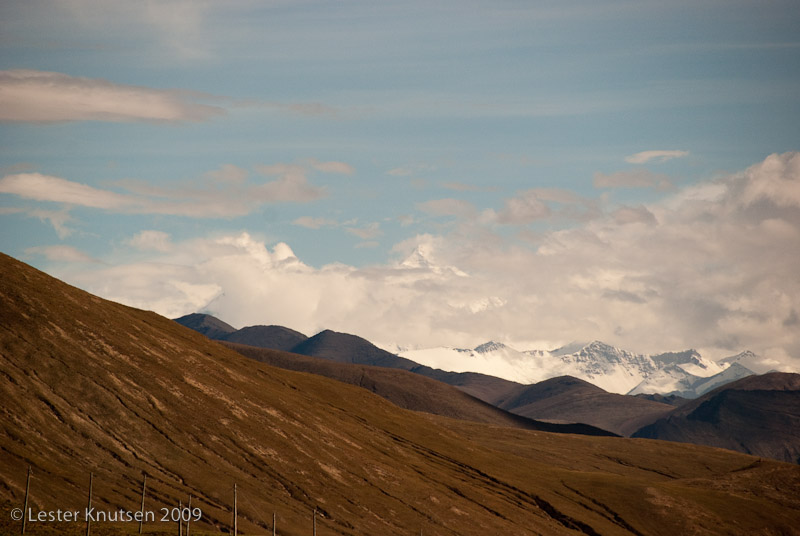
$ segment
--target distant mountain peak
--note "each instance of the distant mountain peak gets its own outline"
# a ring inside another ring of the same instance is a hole
[[[488,353],[508,348],[505,344],[498,342],[493,341],[489,341],[476,347],[474,350],[479,353]]]
[[[438,275],[445,274],[449,274],[465,277],[469,275],[455,266],[439,265],[432,257],[432,247],[427,244],[420,244],[400,263],[400,267],[407,269],[424,270]]]
[[[236,331],[236,329],[223,321],[209,314],[201,313],[192,313],[173,320],[178,323],[205,335],[210,338],[215,339],[223,338],[227,335]]]

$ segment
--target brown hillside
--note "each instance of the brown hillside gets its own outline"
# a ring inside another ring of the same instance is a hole
[[[149,509],[186,500],[190,492],[204,513],[204,524],[192,530],[229,530],[232,484],[239,488],[240,534],[270,534],[271,511],[277,512],[279,534],[310,534],[312,507],[320,509],[319,534],[418,534],[434,535],[537,534],[798,534],[800,468],[721,450],[667,442],[557,434],[472,423],[402,410],[365,390],[317,376],[277,369],[248,359],[158,315],[111,303],[77,290],[4,255],[0,259],[0,341],[3,399],[0,441],[0,493],[5,509],[21,506],[27,464],[34,466],[30,504],[34,509],[84,508],[89,470],[94,472],[94,506],[137,510],[142,471],[148,473]],[[29,534],[83,534],[84,526],[75,524],[29,526]],[[5,533],[18,533],[19,527],[4,510],[0,526]],[[177,531],[157,523],[145,530]],[[97,526],[91,534],[101,535],[110,527]],[[136,532],[128,524],[118,530]]]
[[[719,447],[800,464],[800,374],[784,373],[770,373],[758,376],[749,376],[720,387],[697,399],[687,402],[671,412],[668,416],[638,430],[633,436],[684,442]]]
[[[519,388],[505,399],[493,401],[501,408],[535,419],[550,419],[556,421],[581,422],[609,430],[627,437],[643,426],[651,423],[671,412],[675,408],[667,404],[630,396],[609,393],[590,383],[580,379],[568,376],[561,376]]]
[[[609,436],[616,435],[604,430],[584,424],[556,424],[538,421],[508,412],[441,382],[399,369],[344,363],[268,349],[236,344],[223,340],[222,344],[249,358],[274,366],[285,369],[316,374],[364,388],[404,409],[419,411],[452,418],[490,424],[553,432]]]

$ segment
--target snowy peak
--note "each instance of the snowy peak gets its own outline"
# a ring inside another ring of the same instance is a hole
[[[400,263],[400,267],[404,269],[424,271],[437,275],[455,275],[463,278],[469,275],[456,267],[438,264],[433,257],[432,247],[427,244],[420,244]]]
[[[697,363],[701,358],[700,354],[695,349],[692,349],[681,352],[668,352],[652,356],[654,361],[665,366],[673,364],[677,365],[691,363]]]
[[[476,372],[526,384],[530,384],[560,376],[569,375],[589,382],[609,392],[624,394],[648,393],[675,394],[689,398],[694,398],[715,387],[752,373],[754,369],[744,363],[757,362],[759,358],[751,352],[745,352],[718,362],[706,359],[695,349],[651,355],[639,354],[627,351],[598,340],[587,343],[572,343],[556,350],[533,350],[519,351],[498,341],[490,341],[471,349],[445,347],[400,351],[401,356],[427,366],[453,372]],[[741,366],[732,367],[734,362]]]
[[[474,351],[482,354],[509,349],[505,344],[493,341],[488,342],[480,345],[475,348]]]
[[[747,350],[738,354],[719,360],[718,363],[723,364],[741,363],[749,361],[756,360],[758,356],[751,351]]]

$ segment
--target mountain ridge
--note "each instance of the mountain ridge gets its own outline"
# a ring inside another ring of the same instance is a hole
[[[715,388],[697,399],[688,401],[675,409],[662,418],[637,430],[631,437],[662,439],[731,449],[746,453],[800,464],[800,374],[776,373],[748,376]]]
[[[265,533],[271,528],[263,513],[276,511],[279,532],[289,535],[307,534],[313,509],[324,533],[359,535],[423,533],[473,535],[536,532],[546,534],[715,534],[792,533],[800,505],[800,468],[722,450],[668,442],[560,434],[485,425],[403,410],[364,389],[313,375],[279,369],[248,359],[197,333],[156,314],[102,300],[3,255],[0,259],[0,391],[3,397],[0,442],[0,502],[21,506],[25,487],[25,466],[34,466],[30,505],[37,509],[61,507],[84,509],[89,471],[94,475],[93,507],[138,510],[143,470],[147,475],[149,507],[174,505],[191,495],[204,513],[195,530],[230,530],[233,486],[239,489],[239,530],[244,533]],[[3,515],[0,530],[18,533],[20,526]],[[85,527],[72,525],[61,534],[81,533]],[[114,529],[98,523],[97,534]]]

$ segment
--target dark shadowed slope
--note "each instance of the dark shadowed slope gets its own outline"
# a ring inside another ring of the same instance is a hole
[[[673,410],[674,406],[630,396],[609,393],[591,383],[569,376],[563,376],[550,379],[515,390],[508,398],[494,401],[498,406],[518,414],[537,419],[548,419],[556,421],[581,422],[607,429],[621,435],[630,435],[644,425],[651,423]]]
[[[449,384],[473,396],[496,406],[495,401],[507,398],[512,392],[523,387],[523,384],[484,374],[471,372],[451,372],[420,365],[413,368],[412,372]]]
[[[249,534],[270,533],[271,512],[277,512],[280,535],[309,534],[310,512],[317,507],[319,534],[382,535],[435,534],[439,535],[534,534],[560,535],[701,534],[797,534],[799,505],[800,466],[764,461],[733,452],[677,443],[560,434],[491,426],[402,410],[366,390],[317,376],[278,369],[250,360],[188,329],[155,314],[111,303],[69,286],[8,257],[0,255],[0,477],[0,498],[6,508],[21,507],[27,464],[33,467],[30,504],[33,509],[84,509],[89,470],[94,473],[93,507],[138,510],[142,471],[148,474],[148,507],[172,506],[192,495],[204,518],[193,530],[230,527],[233,483],[239,487],[239,532]],[[3,510],[0,525],[3,533],[19,533],[19,528]],[[83,523],[52,529],[51,534],[83,534]],[[175,531],[156,523],[145,530]]]
[[[219,340],[225,340],[235,343],[265,348],[288,351],[308,338],[306,335],[286,327],[273,325],[267,326],[262,325],[250,326],[237,330],[223,321],[209,314],[194,313],[175,319],[175,322],[192,329],[212,339]]]
[[[409,370],[420,365],[414,362],[381,349],[364,339],[354,335],[325,330],[307,339],[290,350],[294,353],[322,358],[343,363],[351,363]]]
[[[635,432],[634,437],[654,438],[727,448],[751,454],[800,464],[800,374],[770,373],[759,376],[750,376],[726,385],[679,407],[666,417]]]
[[[299,332],[280,326],[271,325],[269,326],[263,326],[259,325],[246,327],[218,339],[236,343],[256,347],[267,348],[284,351],[289,351],[293,348],[307,339],[307,336]]]
[[[237,330],[223,321],[211,315],[199,313],[192,313],[174,320],[182,325],[190,328],[212,339],[221,339]]]
[[[472,396],[450,385],[403,370],[338,362],[268,349],[246,346],[223,341],[223,344],[249,358],[280,368],[320,375],[367,389],[402,408],[453,418],[502,426],[508,426],[559,433],[568,433],[609,436],[614,434],[586,424],[554,424],[535,420],[508,412]]]

